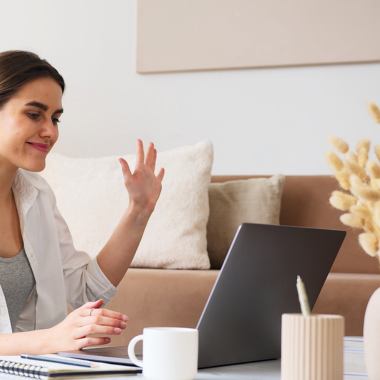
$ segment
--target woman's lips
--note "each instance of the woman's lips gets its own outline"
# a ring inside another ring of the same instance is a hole
[[[35,143],[27,142],[29,145],[38,150],[42,152],[48,153],[49,151],[49,144]]]

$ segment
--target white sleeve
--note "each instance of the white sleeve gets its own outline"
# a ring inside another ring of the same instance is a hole
[[[52,203],[54,215],[56,222],[59,241],[62,261],[63,270],[67,300],[70,306],[75,309],[90,301],[95,301],[102,298],[105,304],[109,303],[117,292],[117,288],[111,283],[102,271],[97,262],[96,256],[93,260],[86,252],[76,250],[73,244],[72,236],[66,223],[59,211],[56,205],[55,197],[52,190],[50,190],[50,199]]]

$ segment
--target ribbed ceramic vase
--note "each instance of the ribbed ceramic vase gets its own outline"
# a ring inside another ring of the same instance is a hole
[[[337,315],[322,315],[316,314],[304,317],[302,314],[283,314],[282,319],[281,380],[343,380],[343,348],[344,326],[344,317]]]
[[[363,333],[364,337],[364,353],[367,373],[370,380],[380,380],[380,288],[374,292],[369,301],[366,309],[364,323],[364,329]]]

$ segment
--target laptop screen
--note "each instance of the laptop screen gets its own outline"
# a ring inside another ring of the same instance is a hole
[[[297,275],[301,276],[305,284],[311,308],[313,307],[346,235],[344,231],[272,225],[244,224],[239,227],[200,319],[197,328],[199,332],[199,368],[281,358],[281,314],[286,313],[300,313],[296,284]]]

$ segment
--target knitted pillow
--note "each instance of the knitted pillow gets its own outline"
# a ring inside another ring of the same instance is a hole
[[[245,180],[236,180],[223,183],[211,183],[209,189],[210,214],[207,229],[208,251],[212,268],[216,269],[220,269],[239,225],[243,223],[279,224],[280,209],[282,192],[285,178],[283,175],[277,175],[270,178],[256,178]]]
[[[158,154],[156,168],[165,167],[162,192],[155,210],[150,219],[142,240],[132,263],[132,267],[196,269],[208,269],[210,265],[206,247],[206,227],[209,214],[208,189],[210,182],[213,157],[213,147],[210,141],[204,141],[192,146],[183,147]],[[101,250],[111,235],[126,209],[128,204],[128,195],[124,185],[121,168],[117,157],[85,158],[72,158],[52,153],[48,155],[46,168],[41,174],[49,183],[56,195],[58,207],[70,228],[76,248],[87,252],[93,257]],[[124,156],[133,172],[135,155]]]

